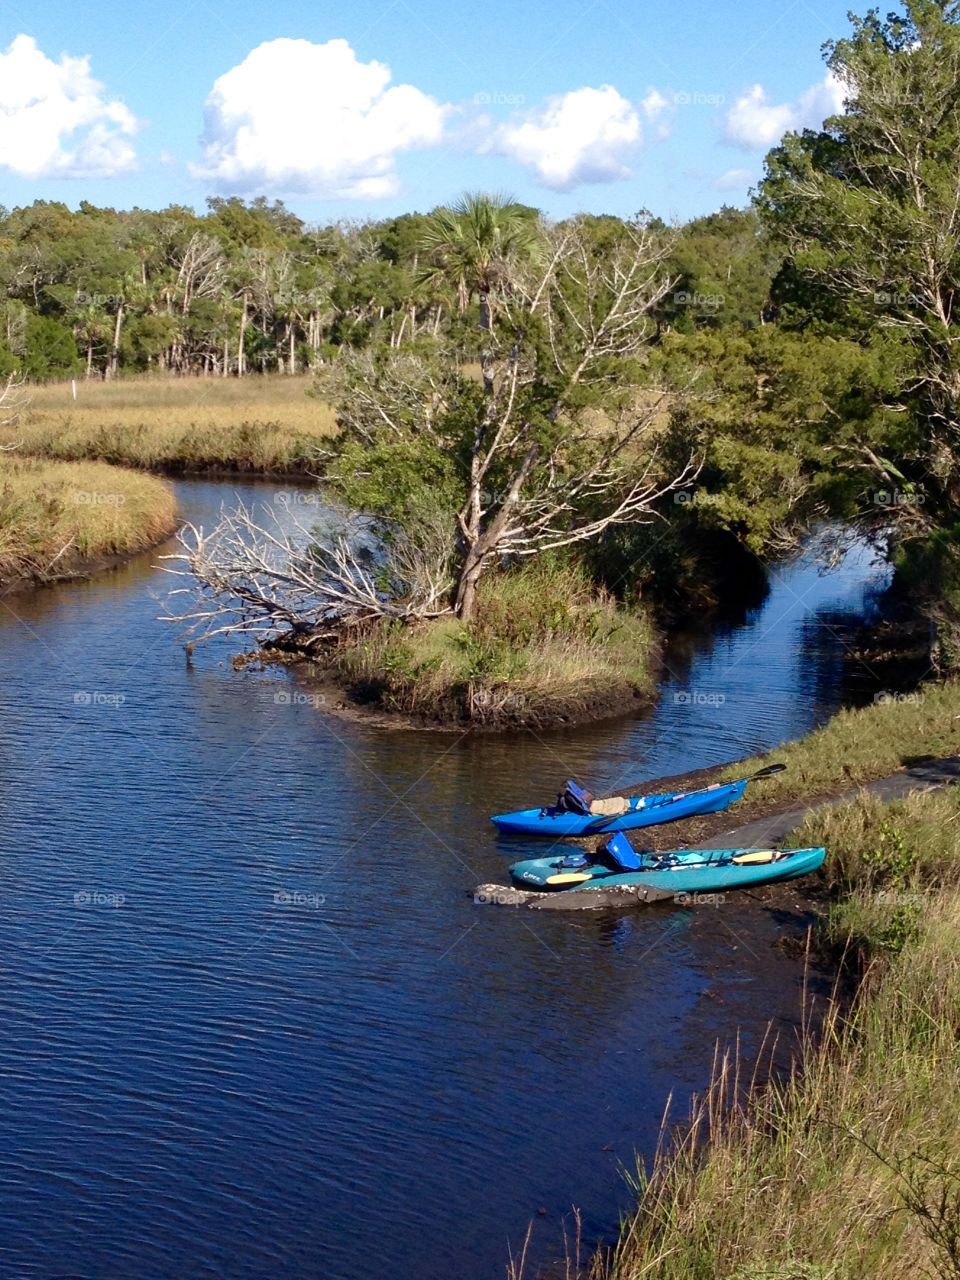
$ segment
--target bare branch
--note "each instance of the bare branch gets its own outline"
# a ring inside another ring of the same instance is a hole
[[[336,635],[343,627],[385,618],[419,619],[450,612],[446,601],[451,589],[449,548],[424,535],[417,544],[397,530],[388,546],[376,538],[368,523],[352,519],[331,521],[338,528],[310,528],[275,515],[268,521],[260,521],[243,505],[221,513],[221,521],[210,534],[190,523],[179,532],[180,551],[161,558],[172,563],[164,570],[190,584],[173,590],[165,620],[184,625],[184,635],[201,641],[222,634],[254,636],[262,643],[293,635],[305,647]]]

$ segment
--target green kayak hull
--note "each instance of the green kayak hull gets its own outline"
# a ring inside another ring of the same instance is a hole
[[[680,850],[643,856],[643,865],[639,870],[615,871],[596,863],[578,866],[565,856],[523,861],[510,866],[513,882],[525,888],[559,893],[580,892],[626,886],[647,886],[679,895],[723,892],[791,880],[818,871],[827,855],[823,847],[792,850]],[[563,883],[550,883],[562,876]]]

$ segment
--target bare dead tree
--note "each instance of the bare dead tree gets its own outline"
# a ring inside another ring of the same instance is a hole
[[[479,381],[451,351],[438,359],[406,352],[345,355],[335,369],[344,437],[372,451],[398,444],[424,446],[449,462],[457,476],[459,509],[421,504],[406,528],[379,520],[384,540],[374,561],[358,549],[357,538],[258,523],[247,509],[228,514],[210,535],[188,526],[175,572],[193,575],[195,597],[183,612],[167,615],[211,635],[226,631],[273,635],[285,628],[302,635],[328,636],[341,627],[382,618],[423,619],[451,612],[468,622],[474,613],[478,581],[489,566],[502,557],[527,557],[597,538],[613,526],[653,521],[662,498],[693,480],[699,468],[694,458],[668,472],[658,454],[656,434],[665,396],[637,390],[636,377],[654,327],[650,314],[673,283],[663,268],[670,245],[638,221],[601,252],[580,223],[549,233],[543,254],[518,266],[498,297],[498,331],[482,330]]]
[[[618,243],[602,255],[579,225],[554,231],[538,264],[517,268],[500,300],[501,336],[485,331],[481,363],[482,395],[470,407],[474,425],[463,442],[468,458],[463,503],[456,516],[461,554],[453,610],[466,621],[473,616],[478,581],[490,563],[506,554],[529,556],[598,537],[611,526],[654,520],[656,506],[666,494],[691,482],[699,469],[693,458],[675,476],[662,476],[652,435],[666,398],[656,393],[640,399],[635,387],[615,388],[617,367],[636,360],[653,335],[652,312],[674,283],[662,268],[671,245],[640,223],[627,227]],[[379,440],[429,439],[439,451],[450,450],[449,417],[472,397],[453,361],[435,365],[411,355],[386,359],[363,358],[353,365],[340,421],[348,431],[369,443]],[[600,405],[594,413],[578,408],[578,390],[593,389]],[[538,328],[546,333],[551,369],[545,369],[543,351],[526,336]],[[542,389],[546,376],[552,380],[552,398],[545,406]]]
[[[0,426],[14,426],[19,420],[20,415],[29,403],[29,398],[24,390],[25,382],[18,373],[10,373],[0,387]],[[19,441],[0,446],[1,451],[11,451],[19,447]]]
[[[334,637],[344,628],[383,619],[423,619],[449,613],[451,547],[441,523],[421,525],[417,541],[405,535],[402,530],[364,527],[354,519],[334,519],[332,527],[307,526],[288,511],[261,520],[244,504],[223,512],[216,528],[209,533],[189,523],[177,535],[181,550],[163,558],[165,571],[186,583],[172,590],[164,620],[181,624],[184,637],[196,642],[225,634],[249,636],[266,643],[287,636],[306,648]]]

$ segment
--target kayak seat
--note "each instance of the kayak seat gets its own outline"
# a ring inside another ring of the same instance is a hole
[[[629,800],[623,797],[610,797],[591,801],[590,812],[591,816],[618,817],[629,811],[630,805]]]
[[[617,833],[601,844],[598,850],[598,858],[615,871],[620,872],[640,871],[644,868],[643,859],[637,854],[624,834]]]
[[[592,794],[573,780],[567,780],[558,795],[556,808],[558,813],[572,813],[584,816],[589,816],[594,798]]]
[[[753,865],[766,864],[777,860],[777,852],[773,850],[755,850],[734,855],[731,861],[736,865]]]

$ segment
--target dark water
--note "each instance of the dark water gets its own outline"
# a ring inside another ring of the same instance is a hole
[[[189,672],[173,629],[155,621],[167,582],[144,560],[84,583],[0,603],[0,799],[3,813],[0,1008],[0,1274],[15,1277],[180,1277],[492,1280],[534,1216],[542,1249],[555,1243],[560,1215],[578,1203],[588,1236],[611,1230],[626,1199],[617,1165],[652,1145],[668,1093],[681,1101],[707,1077],[715,1039],[743,1026],[750,1046],[767,1018],[789,1030],[798,1011],[801,966],[773,944],[802,923],[746,900],[718,909],[549,918],[474,905],[468,892],[530,846],[496,846],[487,813],[547,796],[573,773],[602,788],[721,761],[778,743],[827,717],[843,695],[843,644],[875,570],[855,555],[829,578],[800,563],[777,573],[770,597],[739,626],[673,646],[662,700],[650,716],[577,732],[505,738],[386,733],[324,717],[284,675],[232,671],[226,645],[201,651]],[[225,492],[216,484],[182,484],[183,514],[210,522]],[[247,499],[270,501],[271,489],[246,487]]]

